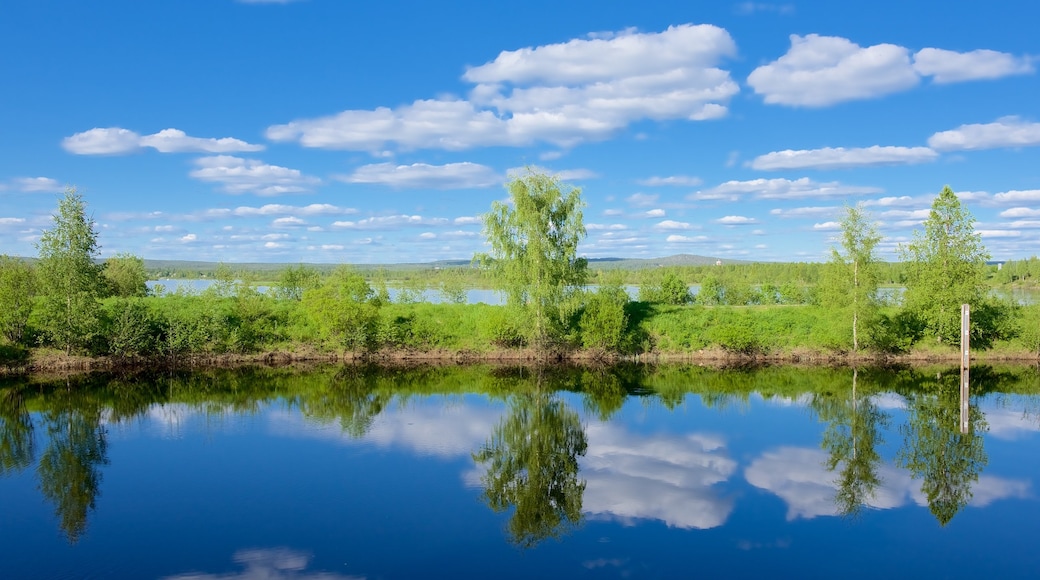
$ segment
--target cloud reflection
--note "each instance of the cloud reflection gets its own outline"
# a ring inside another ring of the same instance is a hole
[[[307,572],[306,568],[311,556],[304,552],[281,547],[268,549],[252,549],[240,550],[233,555],[233,561],[244,567],[243,571],[220,574],[194,572],[165,577],[169,580],[281,580],[286,579],[321,580],[358,580],[365,577],[338,574],[330,572]]]
[[[584,511],[589,514],[612,517],[628,524],[638,519],[657,519],[672,527],[706,529],[723,525],[733,508],[733,499],[721,497],[714,486],[727,480],[736,469],[736,462],[729,458],[721,438],[699,434],[646,436],[633,433],[612,424],[597,423],[588,427],[588,449],[582,464],[582,475],[587,481],[584,500]]]
[[[837,488],[837,474],[826,469],[827,454],[817,449],[793,447],[783,447],[761,454],[744,470],[747,481],[757,487],[773,493],[785,501],[788,508],[786,516],[788,521],[801,518],[810,519],[820,516],[835,516],[840,512],[834,501]],[[911,503],[921,506],[928,506],[927,499],[920,489],[920,483],[913,480],[908,472],[886,464],[877,471],[882,483],[865,503],[875,509],[892,509]],[[1029,481],[982,475],[972,487],[973,496],[968,506],[983,507],[999,499],[1027,497],[1030,487]]]

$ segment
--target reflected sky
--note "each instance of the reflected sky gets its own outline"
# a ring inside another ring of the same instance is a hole
[[[521,396],[509,394],[527,383],[501,372],[480,390],[422,394],[368,377],[331,375],[262,388],[245,380],[230,388],[234,396],[182,396],[180,401],[112,403],[99,393],[60,390],[43,398],[38,387],[0,399],[0,428],[9,458],[0,480],[0,555],[15,577],[78,576],[232,579],[412,577],[434,570],[452,577],[555,575],[657,577],[681,575],[694,557],[709,563],[708,575],[794,574],[825,575],[831,570],[810,556],[833,543],[869,565],[860,570],[894,574],[922,564],[916,555],[894,549],[911,541],[922,554],[967,554],[938,564],[942,576],[975,569],[1014,578],[1036,568],[1028,532],[1040,514],[1037,496],[1040,394],[980,390],[973,400],[973,432],[958,432],[956,401],[936,390],[878,390],[866,372],[855,397],[844,383],[803,391],[733,391],[735,379],[800,385],[746,372],[733,376],[697,373],[685,396],[660,398],[649,388],[635,389],[612,414],[588,403],[596,390],[555,391],[543,384]],[[543,469],[576,461],[580,514],[561,536],[529,524],[525,529],[547,534],[518,546],[508,540],[516,505],[546,490],[522,486],[567,481],[551,474],[511,477],[504,511],[491,510],[484,497],[488,466],[476,459],[496,430],[522,414],[551,408],[556,417],[575,415],[584,441],[571,459],[527,457],[546,448],[533,443],[549,420],[523,419],[533,432],[511,434],[509,452],[523,469]],[[861,495],[864,511],[848,518],[837,498],[849,481],[866,473],[878,481]],[[845,469],[864,454],[864,432],[881,434],[868,442],[878,461],[866,471]],[[999,549],[1015,554],[997,565],[980,554]],[[807,385],[845,379],[832,372],[804,379]],[[941,479],[968,457],[970,471]],[[870,553],[893,551],[892,561],[873,562]],[[667,376],[669,389],[682,382],[681,373]],[[713,380],[731,390],[720,394],[709,387]],[[78,489],[76,497],[59,498],[61,489]]]

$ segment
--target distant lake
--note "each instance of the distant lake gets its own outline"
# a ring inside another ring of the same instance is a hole
[[[0,387],[0,549],[4,578],[538,578],[580,577],[903,578],[1031,578],[1040,567],[1035,531],[1040,517],[1040,375],[1035,367],[975,367],[962,430],[958,369],[708,369],[694,366],[626,367],[600,369],[464,367],[397,369],[327,366],[305,371],[278,369],[168,373],[149,378],[101,375],[32,383],[8,377]]]

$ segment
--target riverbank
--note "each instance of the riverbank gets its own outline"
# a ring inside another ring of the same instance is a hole
[[[837,352],[804,348],[772,353],[745,354],[718,348],[683,352],[654,352],[626,355],[593,349],[563,351],[503,348],[486,351],[436,349],[430,350],[324,351],[311,349],[277,350],[240,354],[197,354],[173,356],[129,357],[67,355],[63,352],[41,348],[28,351],[23,359],[0,364],[0,375],[57,375],[112,371],[131,372],[146,370],[200,370],[257,366],[280,367],[293,365],[346,364],[368,364],[391,367],[422,365],[463,365],[492,364],[537,366],[559,364],[594,367],[623,363],[652,364],[693,364],[716,367],[759,365],[828,366],[869,366],[945,364],[959,365],[960,353],[958,349],[920,350],[899,354]],[[1040,364],[1040,356],[1033,352],[1003,349],[973,352],[970,360],[975,364],[1000,363],[1030,365]]]

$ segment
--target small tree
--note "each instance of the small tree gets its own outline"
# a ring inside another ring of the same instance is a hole
[[[476,260],[493,273],[507,295],[508,304],[526,311],[532,325],[530,342],[540,348],[548,347],[562,335],[562,304],[566,296],[584,284],[587,276],[587,261],[577,256],[577,246],[586,234],[581,210],[583,206],[579,189],[562,186],[556,177],[530,171],[507,182],[511,204],[494,201],[490,212],[484,216],[484,232],[492,249],[490,253],[476,256]]]
[[[877,261],[875,249],[881,238],[874,223],[870,222],[868,213],[860,206],[846,207],[844,216],[841,221],[841,250],[833,247],[831,261],[825,269],[818,296],[821,305],[830,310],[840,312],[842,316],[851,319],[851,329],[853,352],[859,349],[860,337],[878,311],[877,292],[878,288]]]
[[[148,290],[146,285],[147,277],[143,259],[128,253],[121,253],[106,260],[103,269],[104,278],[106,279],[110,295],[122,297],[139,297],[147,295]]]
[[[38,289],[37,275],[34,269],[28,262],[4,255],[0,259],[0,332],[12,343],[22,343]]]
[[[275,288],[275,295],[281,299],[288,300],[300,301],[305,291],[309,289],[317,287],[319,283],[319,276],[317,271],[301,264],[297,266],[288,266],[280,273],[278,282]]]
[[[924,230],[915,232],[913,241],[902,249],[903,258],[907,263],[907,279],[904,306],[921,319],[927,331],[940,342],[955,343],[960,331],[960,305],[966,303],[978,306],[985,298],[985,263],[989,256],[982,243],[981,237],[974,229],[974,218],[962,206],[954,191],[947,185],[933,201],[929,217],[924,223]]]
[[[94,220],[86,215],[86,204],[74,188],[69,187],[59,202],[57,213],[53,217],[54,227],[45,231],[37,245],[39,256],[38,272],[40,279],[42,298],[39,306],[42,331],[57,345],[70,354],[74,348],[86,346],[99,331],[100,296],[104,287],[100,267],[95,262],[99,248]]]

